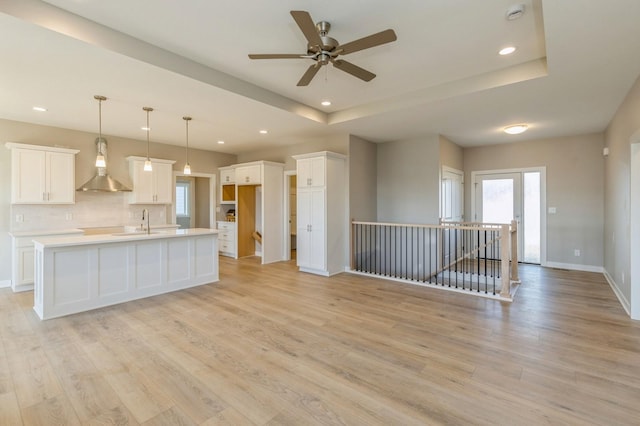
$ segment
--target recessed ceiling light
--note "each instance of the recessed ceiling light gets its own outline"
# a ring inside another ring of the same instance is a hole
[[[528,125],[526,124],[515,124],[517,125],[512,125],[508,126],[503,129],[505,133],[514,135],[516,134],[520,134],[524,132],[528,129]]]
[[[325,106],[329,106],[331,105],[331,101],[327,100],[325,100],[321,102],[321,105]]]
[[[508,55],[513,53],[516,51],[516,47],[512,46],[509,46],[502,49],[498,52],[500,56],[501,55]]]
[[[47,110],[47,108],[38,106],[34,106],[32,109],[35,111],[42,112],[46,112]]]
[[[260,130],[259,133],[262,134],[267,134],[268,132],[269,131],[262,129],[264,130]]]
[[[226,143],[222,140],[217,141],[218,144],[222,144]]]

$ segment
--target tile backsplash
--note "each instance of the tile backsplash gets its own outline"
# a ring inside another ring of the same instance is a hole
[[[11,205],[11,231],[55,230],[60,229],[130,225],[137,226],[141,225],[142,209],[147,208],[150,213],[150,225],[159,225],[168,223],[167,217],[171,214],[170,210],[171,206],[159,205],[128,205],[129,194],[125,192],[76,192],[76,203],[68,205]]]

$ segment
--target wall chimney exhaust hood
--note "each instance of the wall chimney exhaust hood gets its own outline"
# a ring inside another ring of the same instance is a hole
[[[109,176],[107,173],[106,167],[97,167],[97,174],[83,185],[76,189],[79,191],[108,192],[130,192],[131,189]],[[105,163],[107,158],[107,143],[106,139],[100,137],[95,140],[98,153],[101,153],[105,158]]]

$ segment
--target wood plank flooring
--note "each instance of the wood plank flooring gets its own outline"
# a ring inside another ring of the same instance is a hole
[[[32,310],[32,292],[14,294],[8,289],[0,290],[0,425],[83,425],[87,424],[148,425],[284,425],[337,424],[362,425],[473,424],[537,425],[542,424],[638,424],[640,420],[640,324],[628,318],[601,274],[521,266],[522,285],[513,304],[348,274],[327,278],[298,273],[292,261],[262,266],[256,257],[236,260],[220,257],[221,279],[218,283],[53,320],[40,322]]]

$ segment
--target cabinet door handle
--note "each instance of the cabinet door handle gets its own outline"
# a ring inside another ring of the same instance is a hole
[[[46,194],[44,191],[42,194],[42,200],[45,201],[46,201]]]

